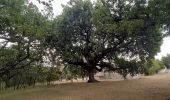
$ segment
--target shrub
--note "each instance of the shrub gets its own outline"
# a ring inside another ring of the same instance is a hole
[[[164,68],[164,66],[163,62],[158,60],[153,59],[151,60],[147,63],[145,65],[145,74],[148,75],[152,75],[158,73],[158,71]]]

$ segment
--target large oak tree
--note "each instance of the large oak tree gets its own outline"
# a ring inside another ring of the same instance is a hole
[[[60,56],[66,64],[77,66],[79,66],[84,70],[88,72],[89,82],[93,82],[96,81],[94,77],[95,72],[105,69],[116,71],[123,74],[132,74],[139,73],[142,69],[142,63],[151,58],[160,50],[160,46],[162,42],[163,34],[163,26],[168,26],[167,22],[168,17],[163,20],[159,17],[160,13],[166,13],[167,15],[168,8],[164,9],[161,7],[167,4],[165,0],[158,4],[155,2],[159,2],[159,0],[104,0],[99,0],[93,4],[88,0],[71,0],[68,4],[64,6],[63,13],[57,17],[54,21],[53,28],[53,33],[48,36],[47,41],[51,46],[55,47],[56,51],[60,52]]]

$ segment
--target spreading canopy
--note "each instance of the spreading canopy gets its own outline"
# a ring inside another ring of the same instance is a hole
[[[63,13],[57,17],[54,21],[53,28],[53,33],[48,36],[47,41],[51,46],[55,47],[56,51],[60,52],[60,56],[66,64],[71,64],[77,66],[81,66],[85,70],[89,72],[89,75],[94,72],[103,70],[104,68],[108,68],[115,71],[126,73],[133,73],[137,72],[142,69],[140,66],[142,61],[146,61],[149,57],[150,58],[154,57],[157,52],[159,52],[161,43],[162,43],[163,34],[162,30],[164,25],[168,27],[167,20],[159,21],[160,17],[156,14],[156,10],[158,5],[153,4],[159,0],[149,0],[149,2],[142,0],[100,0],[93,4],[88,0],[71,0],[68,4],[64,6]],[[163,1],[161,6],[166,3]],[[119,63],[123,61],[125,63]],[[164,11],[161,7],[160,9]],[[126,64],[131,64],[130,66]]]

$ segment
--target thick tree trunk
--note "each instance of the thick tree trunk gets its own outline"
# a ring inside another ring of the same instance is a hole
[[[88,83],[91,83],[100,82],[96,80],[94,76],[94,71],[92,70],[93,71],[89,71],[88,77],[89,77]]]

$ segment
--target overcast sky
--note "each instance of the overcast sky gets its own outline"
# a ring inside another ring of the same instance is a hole
[[[168,38],[164,38],[163,43],[161,47],[161,52],[157,54],[156,58],[159,59],[161,59],[162,56],[167,56],[165,55],[170,54],[170,37],[166,37]]]
[[[168,38],[164,38],[163,43],[161,47],[161,52],[156,55],[157,60],[158,59],[161,59],[162,56],[166,56],[169,52],[170,55],[170,37],[166,37]],[[68,4],[66,3],[70,0],[54,0],[53,2],[53,6],[54,14],[55,16],[61,13],[62,13],[62,8],[61,4]],[[30,0],[32,1],[41,9],[43,9],[43,6],[38,4],[39,3],[35,0]],[[95,0],[91,0],[93,1]]]

